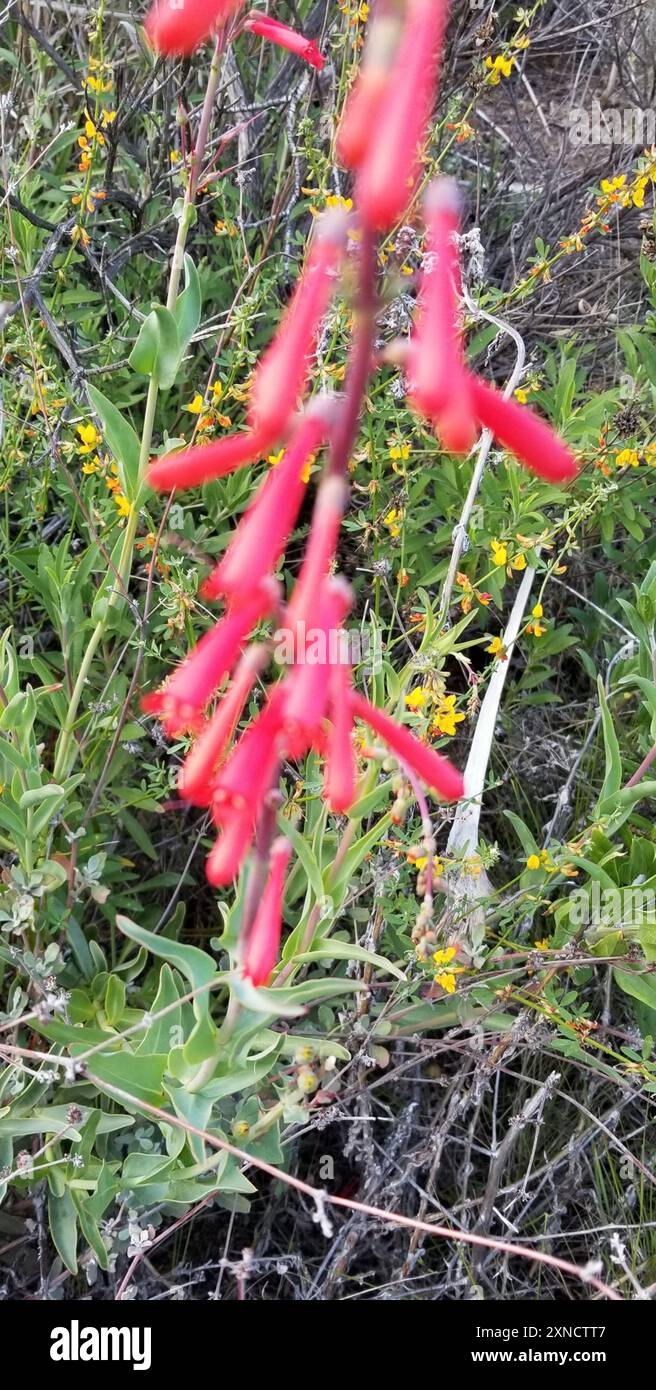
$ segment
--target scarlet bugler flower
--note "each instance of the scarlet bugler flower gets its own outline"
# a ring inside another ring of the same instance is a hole
[[[292,629],[304,621],[306,629],[312,623],[317,607],[320,590],[334,560],[343,515],[348,495],[348,487],[341,478],[327,477],[321,484],[317,493],[309,536],[301,569],[287,608],[287,622]]]
[[[267,580],[238,608],[228,613],[209,631],[204,635],[181,664],[168,679],[161,690],[145,697],[142,703],[144,710],[160,717],[167,733],[174,737],[187,728],[198,729],[201,725],[205,707],[225,676],[235,664],[243,641],[259,620],[272,611],[279,598],[279,587],[274,580]]]
[[[165,55],[181,56],[190,54],[209,37],[216,27],[229,18],[243,4],[243,0],[156,0],[146,18],[144,26],[149,43],[158,52]]]
[[[253,839],[254,827],[251,814],[233,815],[214,845],[206,861],[206,875],[209,883],[215,887],[227,886],[236,878]]]
[[[224,476],[262,457],[273,441],[274,436],[268,431],[261,429],[228,436],[208,444],[172,452],[164,457],[151,461],[147,474],[147,482],[154,488],[161,491],[197,486]]]
[[[330,727],[326,744],[326,765],[324,777],[324,795],[329,809],[336,814],[345,814],[354,803],[356,791],[356,771],[352,737],[351,672],[348,664],[338,663],[331,667],[329,677],[329,709]]]
[[[286,748],[292,756],[299,757],[311,746],[320,728],[328,706],[329,690],[329,677],[332,663],[339,659],[339,651],[341,624],[351,605],[352,597],[351,588],[343,578],[323,579],[317,599],[316,608],[303,628],[297,631],[297,643],[302,643],[304,650],[297,652],[297,664],[285,684],[284,730]]]
[[[306,384],[321,322],[329,304],[346,244],[347,218],[340,210],[330,210],[319,219],[306,265],[278,330],[255,373],[251,394],[249,422],[255,430],[266,430],[275,438],[284,434]]]
[[[410,348],[409,393],[413,406],[434,424],[445,449],[455,453],[467,453],[475,441],[477,430],[468,375],[465,366],[462,336],[458,321],[461,286],[459,256],[455,239],[460,225],[460,199],[455,181],[444,178],[436,181],[429,190],[425,202],[425,214],[428,231],[427,248],[419,300],[419,313]]]
[[[439,63],[448,13],[448,0],[408,0],[407,15],[380,110],[376,112],[375,128],[359,171],[356,186],[356,201],[360,215],[365,225],[377,231],[388,231],[401,217],[411,199],[420,168],[421,144],[428,128],[437,89]]]
[[[180,771],[178,782],[178,788],[182,798],[198,806],[210,805],[213,797],[217,767],[233,734],[258,675],[268,657],[267,648],[260,644],[251,646],[244,654],[235,672],[232,683],[221,699],[215,711],[201,730]]]
[[[578,466],[572,453],[545,421],[533,411],[511,399],[504,398],[498,391],[472,375],[470,382],[474,409],[481,424],[491,431],[497,441],[531,471],[548,482],[556,484],[570,481],[577,475]]]
[[[361,164],[376,130],[376,125],[383,102],[388,93],[389,81],[402,29],[402,15],[395,0],[378,0],[376,10],[369,23],[362,62],[354,84],[348,96],[341,120],[337,138],[337,151],[339,159],[347,168],[356,169]]]
[[[262,37],[299,56],[320,72],[325,65],[325,60],[316,43],[290,27],[266,15],[252,11],[244,22],[244,29]]]
[[[384,712],[374,706],[357,692],[352,692],[350,699],[352,713],[370,727],[387,745],[400,762],[407,764],[423,782],[447,801],[456,801],[464,795],[464,783],[461,773],[447,760]]]
[[[212,805],[213,814],[217,824],[228,825],[236,812],[237,817],[249,816],[253,825],[264,797],[270,788],[280,756],[284,698],[282,684],[274,688],[261,712],[242,735],[217,775]]]
[[[200,593],[207,598],[244,593],[257,586],[266,573],[274,568],[284,549],[298,516],[307,484],[307,466],[310,456],[322,443],[326,433],[326,422],[319,411],[309,413],[301,423],[283,459],[271,470],[239,524],[225,554],[203,585]]]
[[[281,835],[273,842],[269,857],[269,875],[254,919],[248,935],[242,966],[244,976],[256,987],[265,984],[269,978],[278,958],[282,928],[282,909],[284,890],[285,874],[292,850],[289,840]]]

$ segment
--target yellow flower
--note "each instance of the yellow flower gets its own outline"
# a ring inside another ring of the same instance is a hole
[[[101,436],[92,423],[79,425],[76,429],[81,441],[77,451],[81,455],[91,454],[98,446],[101,441]]]
[[[505,544],[495,539],[491,539],[490,546],[493,564],[499,567],[505,566],[507,562],[507,548]]]
[[[501,656],[504,650],[502,639],[498,636],[492,638],[489,646],[484,650],[494,656]]]
[[[523,571],[526,567],[527,563],[525,555],[520,551],[511,561],[511,568],[516,571]]]
[[[392,538],[397,538],[401,532],[401,527],[404,517],[403,511],[392,508],[384,519],[383,524],[387,527]]]
[[[405,703],[411,709],[421,709],[431,698],[431,693],[428,689],[421,687],[415,687],[405,698]]]
[[[547,630],[545,625],[537,621],[528,624],[526,631],[537,639],[539,639]]]
[[[527,404],[529,397],[529,392],[524,388],[517,388],[514,393],[515,397],[519,403],[524,405]]]
[[[540,951],[545,951],[549,950],[549,940],[545,938],[535,942],[535,948]]]
[[[456,957],[456,947],[450,946],[445,948],[437,950],[433,955],[433,960],[436,965],[447,965]]]
[[[621,467],[627,466],[634,467],[639,467],[639,459],[638,452],[634,449],[626,448],[618,453],[615,460],[616,466]]]
[[[131,505],[127,498],[122,493],[118,492],[114,494],[114,500],[120,517],[127,517],[131,511]]]
[[[83,474],[88,475],[94,474],[98,471],[99,463],[97,456],[94,458],[85,460],[82,466],[82,470]]]
[[[267,461],[271,466],[276,467],[282,460],[284,456],[285,451],[283,447],[279,452],[275,454],[269,455]]]
[[[455,711],[456,695],[444,696],[440,702],[434,718],[433,730],[447,736],[454,736],[456,732],[456,725],[465,720],[465,715]]]
[[[532,612],[532,616],[537,619],[542,618],[544,613],[543,605],[539,602],[534,605]]]
[[[425,870],[428,864],[428,857],[423,855],[410,860],[419,872]],[[444,872],[444,863],[435,855],[433,862],[433,870],[436,875],[441,876]]]
[[[222,398],[223,392],[223,386],[221,381],[217,379],[212,385],[211,389],[214,400],[214,402],[218,402]]]
[[[390,446],[389,451],[389,456],[392,461],[406,461],[409,459],[411,452],[411,446],[404,442],[403,444]]]
[[[503,55],[497,55],[493,58],[488,56],[485,61],[485,66],[490,72],[490,81],[492,85],[497,85],[500,81],[502,76],[506,78],[510,77],[515,61],[514,57],[507,58]]]
[[[526,859],[526,865],[528,869],[534,871],[540,869],[540,858],[537,854],[533,853]]]
[[[346,198],[332,194],[326,198],[325,204],[326,208],[337,208],[348,212],[352,210],[353,203],[351,198]]]
[[[193,399],[183,408],[189,412],[196,415],[200,415],[204,408],[204,403],[203,396],[197,392]]]

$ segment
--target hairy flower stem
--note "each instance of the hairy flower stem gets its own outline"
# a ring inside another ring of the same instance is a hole
[[[134,547],[139,519],[139,509],[135,499],[128,516],[117,574],[117,580],[108,597],[105,610],[99,618],[91,634],[71,696],[57,746],[52,778],[57,781],[68,776],[77,757],[77,744],[73,735],[79,706],[94,657],[109,628],[112,613],[125,602],[132,570]],[[225,35],[218,36],[210,69],[196,141],[192,157],[190,174],[181,213],[169,274],[166,307],[169,312],[174,312],[178,295],[188,234],[193,221],[193,213],[200,172],[204,157],[225,45]],[[159,392],[157,377],[153,375],[150,379],[146,401],[140,448],[137,500],[151,454],[155,416]]]

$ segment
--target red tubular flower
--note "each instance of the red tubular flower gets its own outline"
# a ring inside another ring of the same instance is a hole
[[[339,159],[347,168],[356,169],[361,164],[375,131],[381,108],[388,92],[389,80],[402,30],[402,13],[397,0],[379,0],[376,10],[369,23],[362,61],[357,77],[347,99],[337,137],[337,151]]]
[[[205,707],[225,676],[234,666],[244,639],[260,619],[272,611],[279,597],[279,589],[274,580],[267,580],[237,609],[227,614],[209,631],[204,635],[182,663],[169,678],[161,690],[145,697],[141,705],[148,712],[159,716],[169,736],[175,736],[187,728],[200,728]]]
[[[236,878],[252,842],[254,834],[254,820],[249,814],[235,815],[231,819],[214,845],[206,862],[206,875],[210,884],[216,887],[227,886]]]
[[[409,730],[398,723],[383,711],[374,706],[357,692],[353,692],[350,698],[351,708],[355,716],[361,719],[382,738],[396,757],[415,771],[420,779],[447,801],[459,800],[464,794],[464,782],[461,774],[450,762],[414,736]]]
[[[151,461],[147,474],[147,482],[154,488],[161,491],[197,486],[224,476],[262,457],[275,438],[266,430],[255,430],[225,437],[209,444],[192,447],[171,453],[162,458]]]
[[[264,797],[271,787],[279,760],[283,710],[283,690],[280,684],[272,692],[266,705],[241,737],[217,775],[212,805],[214,818],[218,824],[229,825],[235,814],[238,818],[249,817],[254,822]]]
[[[244,22],[244,29],[262,37],[299,56],[319,71],[323,69],[326,61],[315,42],[297,31],[282,23],[263,14],[252,12]]]
[[[572,480],[579,470],[573,455],[548,424],[533,411],[510,399],[506,399],[495,389],[473,376],[470,380],[474,408],[480,423],[491,431],[497,441],[531,471],[548,482],[556,484]]]
[[[351,605],[352,597],[351,588],[344,579],[324,579],[318,598],[316,610],[306,628],[296,634],[297,645],[302,643],[302,650],[296,653],[297,664],[285,684],[284,728],[286,748],[292,756],[298,757],[311,746],[324,718],[328,704],[330,665],[339,663],[343,638],[341,625]]]
[[[278,958],[282,928],[282,909],[286,869],[292,852],[292,845],[283,835],[273,842],[269,858],[269,875],[248,937],[243,962],[243,974],[256,986],[264,985],[269,978]]]
[[[256,430],[263,429],[276,438],[284,434],[306,384],[321,322],[329,304],[346,243],[347,220],[341,211],[330,211],[319,219],[307,262],[277,333],[256,371],[251,394],[249,422]]]
[[[152,47],[158,52],[165,55],[181,56],[190,54],[209,37],[215,28],[229,18],[242,5],[244,0],[157,0],[149,12],[144,25],[147,38]]]
[[[357,179],[356,200],[361,217],[366,226],[379,231],[389,230],[400,218],[408,205],[420,168],[421,144],[429,124],[437,89],[439,62],[448,13],[448,0],[408,0],[407,16],[373,134]]]
[[[256,678],[268,658],[267,649],[262,645],[253,645],[246,651],[237,668],[231,685],[220,701],[210,720],[206,723],[181,768],[178,780],[178,790],[184,799],[198,806],[209,806],[212,800],[217,766],[233,734]]]
[[[248,593],[277,564],[297,519],[307,484],[307,467],[310,456],[322,443],[326,433],[326,423],[317,411],[304,418],[284,458],[270,472],[238,526],[226,552],[201,589],[202,596],[212,599],[222,594],[231,596]]]
[[[341,478],[329,477],[322,482],[317,493],[309,536],[299,576],[287,608],[287,623],[293,630],[302,620],[307,628],[313,622],[322,586],[335,557],[337,543],[348,494],[347,486]]]
[[[339,663],[331,667],[329,678],[329,716],[331,722],[327,740],[325,773],[324,778],[324,795],[330,810],[337,814],[344,814],[352,807],[356,793],[356,770],[352,738],[351,671],[348,665]]]
[[[445,449],[457,453],[467,453],[475,441],[477,430],[468,375],[465,366],[462,336],[458,321],[461,286],[459,258],[455,239],[460,225],[460,199],[455,181],[441,178],[432,185],[425,202],[426,223],[428,228],[427,251],[419,301],[419,312],[410,350],[410,398],[415,409],[434,423]]]

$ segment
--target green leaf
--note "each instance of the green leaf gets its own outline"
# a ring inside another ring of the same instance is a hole
[[[90,1071],[97,1079],[101,1087],[103,1082],[129,1093],[138,1107],[139,1100],[144,1100],[150,1104],[161,1106],[164,1097],[162,1079],[167,1060],[167,1054],[137,1055],[126,1051],[119,1053],[96,1054],[90,1061]],[[77,1047],[71,1046],[71,1053],[73,1057],[87,1050],[87,1046],[85,1042]]]
[[[48,1200],[48,1213],[50,1230],[54,1244],[64,1264],[74,1276],[77,1272],[77,1212],[70,1191],[66,1187],[60,1197],[50,1193]]]
[[[137,498],[139,487],[139,470],[140,444],[136,432],[113,403],[94,386],[88,385],[87,390],[90,401],[102,424],[104,436],[117,465],[122,489],[129,501],[134,502]]]
[[[207,1059],[216,1051],[218,1034],[210,1015],[210,996],[209,983],[222,979],[212,958],[205,952],[196,947],[161,937],[141,927],[122,915],[117,915],[116,922],[122,932],[154,955],[167,961],[178,969],[189,982],[193,990],[199,992],[193,1002],[193,1009],[197,1023],[182,1049],[185,1062],[194,1067]]]
[[[599,798],[598,806],[618,791],[621,785],[622,773],[621,759],[618,741],[609,709],[602,680],[598,677],[598,688],[606,762],[604,780]]]
[[[185,280],[185,287],[183,291],[178,297],[174,312],[178,335],[179,351],[179,356],[181,360],[191,339],[196,331],[200,321],[202,302],[200,283],[197,271],[193,259],[186,253],[184,258]]]
[[[630,970],[615,968],[613,972],[616,982],[625,993],[645,1004],[650,1008],[656,1010],[656,976],[640,973],[640,966],[635,970]]]
[[[161,389],[166,390],[172,386],[176,377],[180,359],[180,347],[176,320],[168,309],[157,305],[147,317],[142,325],[139,335],[130,355],[129,362],[133,369],[143,375],[153,377]]]
[[[295,963],[311,962],[318,959],[329,960],[358,960],[372,965],[392,975],[400,981],[405,981],[406,977],[403,972],[384,957],[352,943],[337,939],[329,938],[319,938],[309,951],[293,957]]]

